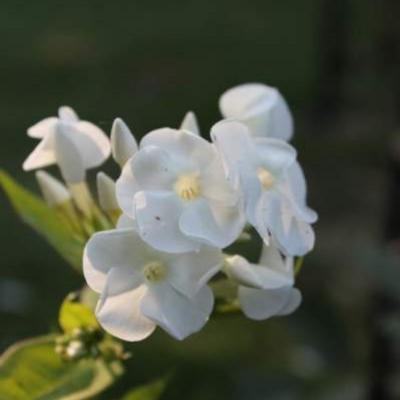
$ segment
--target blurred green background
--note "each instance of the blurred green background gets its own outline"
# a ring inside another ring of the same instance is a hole
[[[174,367],[175,376],[163,399],[295,400],[300,399],[352,400],[400,399],[400,266],[395,238],[400,237],[400,167],[399,129],[400,103],[400,4],[398,0],[343,0],[167,1],[46,1],[24,2],[2,0],[0,6],[0,122],[1,130],[0,161],[3,168],[28,187],[37,190],[34,174],[21,171],[21,164],[36,143],[26,136],[26,129],[40,119],[55,114],[59,105],[72,105],[83,118],[95,122],[108,132],[114,117],[122,117],[138,137],[160,126],[177,126],[187,110],[195,110],[205,138],[211,125],[220,118],[217,105],[219,94],[233,85],[254,80],[279,87],[291,106],[296,122],[295,145],[309,181],[309,202],[319,213],[316,249],[306,259],[298,284],[304,295],[303,305],[293,316],[254,323],[240,315],[215,318],[200,332],[180,344],[159,331],[144,343],[133,345],[129,373],[117,387],[102,397],[113,400],[128,387],[150,380]],[[44,333],[55,327],[58,308],[64,295],[80,286],[81,278],[39,237],[17,219],[2,193],[0,197],[0,351],[18,339]],[[117,169],[109,162],[106,169],[116,177]]]

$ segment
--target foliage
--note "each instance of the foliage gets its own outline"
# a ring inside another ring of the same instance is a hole
[[[160,399],[165,390],[169,380],[169,376],[158,379],[150,383],[143,385],[128,392],[127,394],[123,396],[121,400],[156,400]]]
[[[108,363],[100,358],[87,358],[76,361],[65,361],[55,350],[55,335],[50,335],[20,342],[12,346],[0,359],[0,399],[29,400],[48,400],[56,398],[60,400],[78,400],[90,398],[99,393],[112,384],[122,372],[122,368],[119,362]]]
[[[84,243],[84,239],[77,235],[69,225],[65,222],[57,211],[47,206],[46,203],[37,196],[24,188],[14,180],[5,172],[0,170],[0,185],[8,197],[20,218],[48,241],[63,257],[68,262],[78,270],[80,270]]]

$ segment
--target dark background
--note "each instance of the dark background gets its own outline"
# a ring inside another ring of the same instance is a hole
[[[220,93],[234,85],[254,80],[279,87],[291,106],[296,122],[295,145],[309,181],[309,202],[319,213],[316,249],[306,259],[298,283],[304,297],[303,306],[293,316],[261,322],[250,321],[241,316],[218,317],[208,324],[200,333],[179,344],[160,331],[141,344],[133,345],[129,373],[116,390],[103,396],[110,399],[137,383],[145,382],[174,367],[176,373],[164,399],[210,399],[283,400],[302,399],[351,400],[400,399],[400,313],[400,266],[396,242],[400,229],[400,167],[399,123],[400,111],[400,2],[396,0],[345,0],[171,1],[28,1],[2,0],[0,6],[0,88],[1,166],[27,186],[37,190],[34,174],[21,171],[21,164],[36,143],[25,134],[27,128],[45,116],[54,115],[59,105],[72,105],[83,118],[94,122],[108,132],[114,117],[123,117],[138,137],[155,127],[178,125],[185,112],[191,108],[198,115],[205,138],[211,125],[219,119],[217,104]],[[82,279],[39,237],[17,219],[4,196],[0,194],[0,351],[18,339],[45,333],[56,326],[57,309],[65,294],[79,287]],[[106,167],[116,178],[117,170],[110,161]]]

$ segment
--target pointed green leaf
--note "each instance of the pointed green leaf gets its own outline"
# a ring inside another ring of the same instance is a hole
[[[6,173],[0,170],[0,185],[8,197],[14,208],[22,220],[47,239],[47,240],[70,264],[80,271],[81,267],[82,254],[84,245],[84,240],[78,237],[72,229],[60,216],[57,211],[49,207],[37,196],[24,188],[16,182]]]
[[[95,359],[89,358],[76,361],[64,361],[55,351],[55,336],[44,336],[37,338],[20,342],[7,350],[0,358],[0,399],[27,400],[78,400],[89,399],[101,392],[111,385],[122,372],[122,366],[118,361],[108,364],[100,358]]]
[[[159,379],[148,384],[143,385],[131,390],[127,394],[123,396],[121,400],[159,400],[164,392],[169,380],[169,376]]]

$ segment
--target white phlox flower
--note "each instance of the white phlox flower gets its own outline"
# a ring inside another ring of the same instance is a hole
[[[220,111],[225,118],[233,118],[247,125],[252,135],[263,137],[271,137],[281,139],[286,141],[290,140],[293,134],[293,119],[291,113],[287,104],[283,97],[277,89],[260,83],[248,83],[233,87],[222,94],[219,101]]]
[[[226,257],[224,266],[224,270],[228,277],[239,285],[238,290],[238,299],[240,307],[246,316],[251,319],[258,320],[263,320],[275,316],[281,316],[290,314],[297,309],[301,302],[301,294],[299,290],[293,287],[294,282],[293,261],[293,257],[288,257],[284,259],[276,247],[272,246],[264,246],[260,259],[258,264],[252,264],[243,257],[237,255]]]
[[[117,198],[121,208],[128,217],[134,219],[139,233],[143,240],[158,250],[175,253],[198,250],[203,243],[223,248],[235,241],[242,230],[245,222],[238,194],[226,179],[221,159],[215,147],[204,139],[188,131],[165,128],[161,128],[147,134],[140,143],[140,148],[125,165],[116,185]]]
[[[297,154],[294,148],[282,140],[264,137],[252,137],[245,125],[239,122],[230,120],[224,120],[213,126],[211,133],[214,142],[222,155],[228,178],[235,187],[239,188],[244,198],[247,221],[254,226],[266,244],[275,243],[285,255],[294,256],[301,256],[310,251],[314,246],[315,236],[310,224],[314,223],[317,219],[317,214],[306,205],[306,187],[303,173],[296,159]]]
[[[91,122],[80,120],[72,108],[64,106],[59,108],[58,113],[58,117],[49,117],[39,122],[28,129],[28,135],[33,138],[40,139],[40,142],[24,162],[23,166],[24,170],[30,170],[45,167],[59,162],[59,158],[63,156],[63,150],[60,146],[56,152],[56,136],[60,133],[68,137],[77,151],[84,169],[88,169],[96,167],[103,163],[108,157],[110,153],[110,145],[109,140],[103,131]]]
[[[158,325],[175,338],[181,340],[202,328],[207,321],[212,310],[214,301],[211,289],[206,285],[210,278],[218,272],[223,262],[222,252],[214,247],[202,246],[198,251],[179,254],[171,254],[158,251],[147,245],[133,229],[126,228],[99,232],[93,235],[85,247],[83,265],[84,275],[89,286],[96,292],[101,294],[96,309],[97,319],[104,329],[113,335],[127,341],[140,341],[149,336]]]

